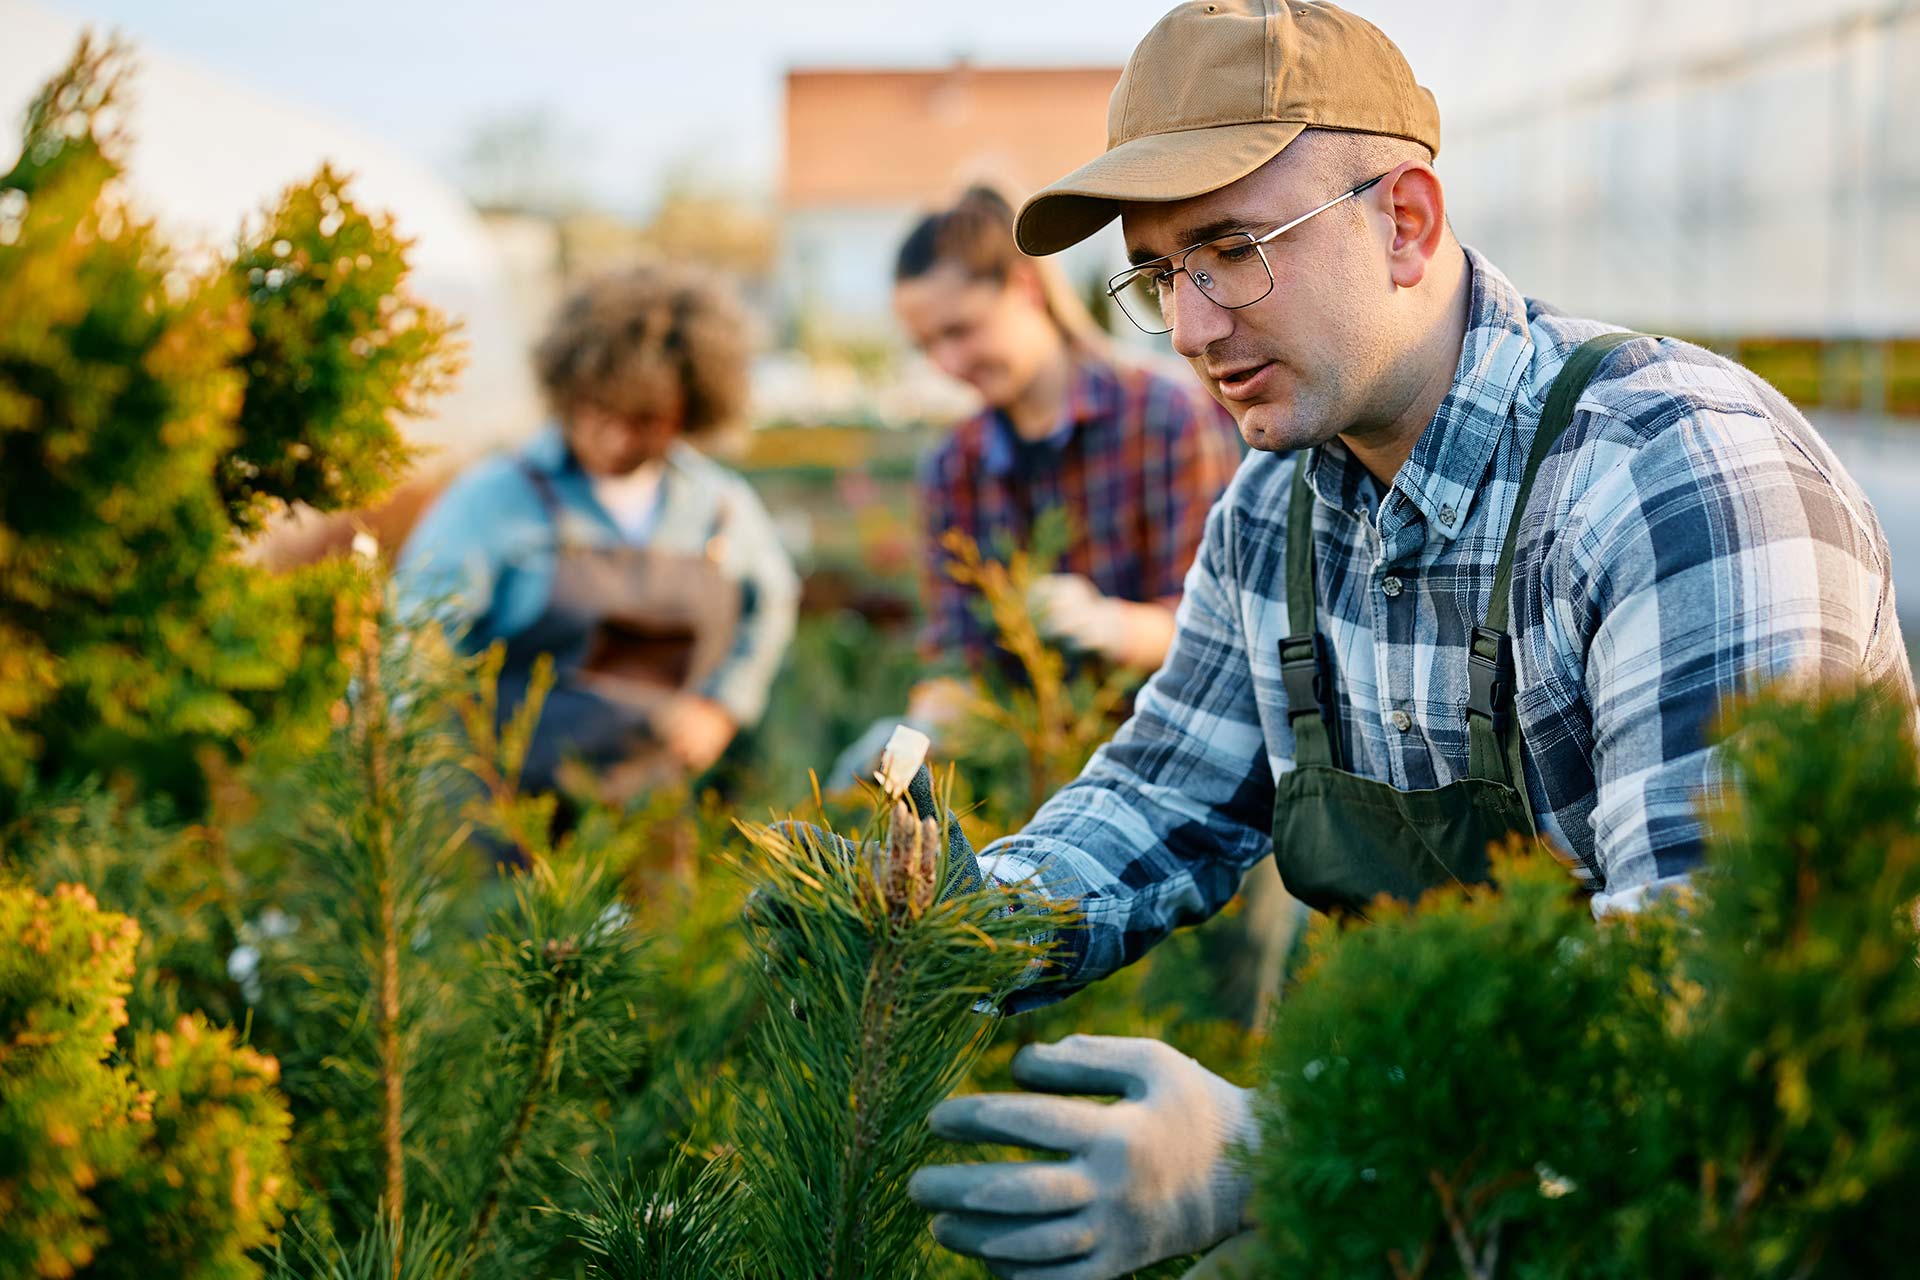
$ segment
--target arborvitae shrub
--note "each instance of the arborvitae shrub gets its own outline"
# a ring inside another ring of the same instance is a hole
[[[292,1122],[277,1088],[277,1062],[240,1044],[232,1030],[210,1028],[199,1016],[186,1016],[170,1030],[142,1031],[136,1036],[130,1062],[135,1079],[147,1093],[151,1122],[135,1159],[100,1186],[96,1199],[111,1227],[109,1239],[84,1274],[90,1278],[203,1277],[207,1280],[249,1280],[262,1270],[250,1252],[270,1242],[293,1192],[286,1150]]]
[[[16,810],[28,780],[127,774],[148,794],[169,794],[189,817],[204,806],[203,753],[239,753],[271,736],[291,752],[314,743],[347,676],[338,641],[350,633],[359,575],[341,562],[281,575],[243,563],[239,536],[289,500],[329,507],[368,499],[405,454],[389,411],[412,408],[446,371],[447,324],[404,294],[405,247],[381,221],[357,211],[330,170],[286,193],[231,264],[199,273],[166,246],[126,198],[120,177],[128,144],[118,117],[127,74],[124,55],[86,43],[28,110],[19,160],[0,177],[0,683],[0,818]]]
[[[1382,903],[1366,926],[1319,929],[1307,971],[1280,1008],[1270,1043],[1256,1205],[1275,1273],[1335,1276],[1881,1276],[1904,1273],[1920,1255],[1920,1095],[1910,1086],[1920,1068],[1920,788],[1910,704],[1861,690],[1820,696],[1777,691],[1740,710],[1732,722],[1706,859],[1692,894],[1674,895],[1637,916],[1592,923],[1568,876],[1544,854],[1496,859],[1497,888],[1433,892],[1415,912]]]
[[[1738,715],[1729,747],[1731,785],[1713,816],[1713,852],[1679,1005],[1685,1016],[1674,1052],[1686,1107],[1697,1134],[1697,1213],[1705,1263],[1727,1275],[1877,1277],[1910,1271],[1920,1255],[1920,1066],[1920,815],[1912,705],[1870,689],[1816,700],[1770,695]]]
[[[169,1032],[140,1032],[129,1056],[118,1051],[139,928],[125,916],[100,911],[86,890],[68,884],[46,897],[21,887],[0,887],[0,1274],[28,1276],[155,1276],[235,1280],[260,1274],[247,1252],[269,1241],[292,1191],[285,1153],[290,1117],[275,1088],[276,1064],[191,1017]]]
[[[1659,1034],[1660,1002],[1634,974],[1652,940],[1623,928],[1597,928],[1570,876],[1549,855],[1514,849],[1494,860],[1499,887],[1429,894],[1415,909],[1381,901],[1372,908],[1372,923],[1343,932],[1323,922],[1312,937],[1313,959],[1281,1004],[1269,1041],[1258,1217],[1290,1273],[1331,1277],[1472,1275],[1601,1274],[1614,1247],[1612,1213],[1647,1184],[1631,1177],[1640,1091],[1647,1083],[1633,1072],[1643,1044]]]

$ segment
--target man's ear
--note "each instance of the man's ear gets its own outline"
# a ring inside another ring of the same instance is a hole
[[[1428,165],[1414,160],[1390,174],[1381,182],[1382,197],[1392,220],[1392,238],[1389,248],[1389,273],[1395,285],[1404,289],[1419,285],[1445,239],[1447,223],[1444,192],[1437,174]]]

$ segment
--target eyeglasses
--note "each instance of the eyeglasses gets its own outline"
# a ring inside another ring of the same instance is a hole
[[[1111,278],[1107,291],[1132,323],[1148,334],[1165,334],[1172,330],[1175,277],[1184,273],[1205,296],[1224,309],[1241,309],[1260,301],[1272,291],[1275,281],[1261,246],[1323,212],[1370,189],[1388,175],[1384,173],[1354,187],[1301,216],[1259,236],[1244,232],[1231,233],[1127,270]]]

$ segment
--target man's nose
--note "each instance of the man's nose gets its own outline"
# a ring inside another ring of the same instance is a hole
[[[1171,325],[1170,338],[1172,346],[1183,357],[1191,360],[1200,358],[1210,345],[1231,334],[1233,327],[1232,312],[1216,304],[1197,287],[1187,273],[1183,271],[1174,276],[1171,298],[1166,305],[1165,318]]]

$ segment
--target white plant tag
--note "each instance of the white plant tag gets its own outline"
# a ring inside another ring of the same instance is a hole
[[[895,728],[879,758],[879,767],[875,776],[889,800],[897,799],[904,795],[919,769],[926,760],[931,746],[930,739],[923,733],[905,725],[900,725]]]

